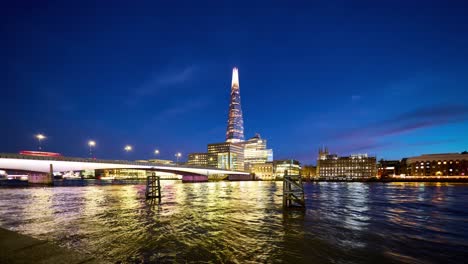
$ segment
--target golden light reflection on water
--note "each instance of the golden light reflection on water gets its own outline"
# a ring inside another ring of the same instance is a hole
[[[468,198],[468,186],[445,184],[397,183],[393,184],[343,183],[320,183],[306,184],[307,211],[286,211],[282,209],[282,182],[216,182],[183,184],[177,181],[162,181],[162,204],[156,204],[146,201],[144,197],[145,186],[141,185],[68,187],[19,189],[0,189],[0,225],[12,229],[44,239],[48,239],[68,247],[98,255],[112,261],[135,262],[175,262],[206,261],[232,263],[259,262],[309,263],[311,259],[318,262],[369,263],[391,259],[395,256],[403,256],[408,259],[420,259],[419,248],[444,248],[444,255],[425,251],[422,258],[432,260],[454,260],[457,255],[456,249],[467,240],[457,240],[455,235],[463,234],[463,214],[467,214],[466,208],[456,202]]]

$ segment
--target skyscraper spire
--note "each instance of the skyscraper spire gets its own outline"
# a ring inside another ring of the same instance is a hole
[[[233,69],[232,80],[231,87],[235,87],[233,86],[239,87],[239,83],[238,70],[235,66]]]
[[[229,108],[228,119],[228,124],[226,134],[226,142],[240,142],[244,141],[244,136],[243,117],[242,113],[240,96],[239,83],[238,70],[237,68],[233,68],[231,88],[231,96]]]

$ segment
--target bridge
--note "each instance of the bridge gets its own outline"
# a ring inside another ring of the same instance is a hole
[[[112,160],[102,160],[67,157],[60,156],[58,157],[53,157],[31,156],[6,153],[0,153],[0,169],[4,170],[25,171],[44,175],[49,173],[56,172],[82,171],[89,170],[122,169],[130,169],[152,171],[178,174],[184,177],[194,177],[201,176],[206,178],[210,175],[239,175],[248,176],[250,173],[239,171],[226,170],[215,168],[197,167],[193,166],[165,165],[147,162],[139,162]]]

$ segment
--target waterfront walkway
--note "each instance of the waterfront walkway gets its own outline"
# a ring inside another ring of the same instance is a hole
[[[0,228],[0,263],[8,263],[12,264],[21,263],[54,263],[75,264],[82,263],[86,264],[97,263],[107,263],[107,262],[97,259],[91,256],[68,249],[60,247],[50,242],[40,240],[8,230]]]

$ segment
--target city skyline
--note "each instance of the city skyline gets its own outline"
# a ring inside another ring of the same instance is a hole
[[[214,3],[210,13],[201,9],[194,13],[169,3],[154,3],[144,7],[120,3],[107,10],[102,2],[92,9],[63,6],[59,3],[37,3],[32,7],[13,2],[0,13],[8,20],[2,28],[7,40],[1,44],[4,55],[8,67],[0,79],[3,93],[0,101],[6,114],[2,115],[1,148],[5,153],[37,148],[36,134],[43,133],[47,138],[40,143],[43,150],[62,153],[67,156],[89,156],[88,140],[97,141],[92,151],[97,157],[123,159],[151,158],[155,148],[161,151],[157,158],[174,159],[174,153],[188,154],[205,148],[207,143],[224,141],[231,68],[238,67],[242,73],[242,99],[246,137],[259,133],[266,136],[277,159],[294,158],[306,164],[314,164],[317,157],[316,149],[324,144],[340,156],[364,152],[384,159],[397,159],[429,153],[461,152],[467,149],[468,112],[466,86],[468,65],[464,58],[468,56],[466,4],[434,2],[426,6],[416,3],[394,3],[401,8],[392,9],[390,4],[380,3],[368,8],[337,2],[331,5],[324,2],[285,7],[275,4],[265,9],[261,6],[239,9],[247,3],[236,2],[239,8],[233,17],[231,4]],[[276,19],[280,9],[287,20],[280,22]],[[132,145],[133,151],[125,154],[124,145]],[[179,12],[186,15],[178,19]]]

